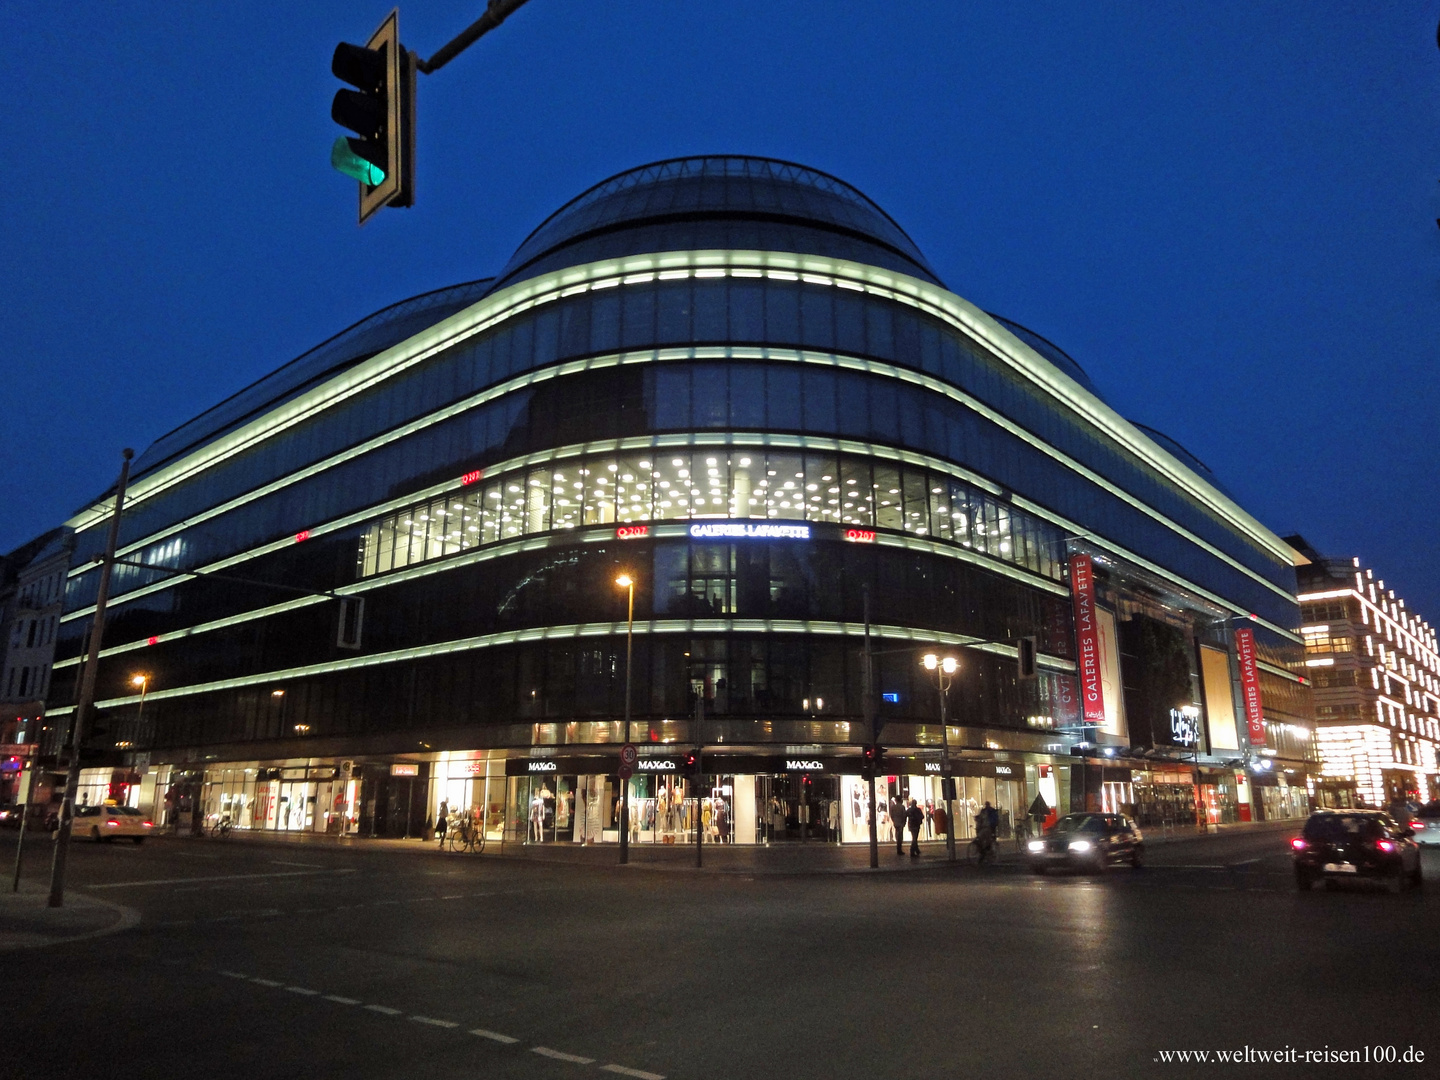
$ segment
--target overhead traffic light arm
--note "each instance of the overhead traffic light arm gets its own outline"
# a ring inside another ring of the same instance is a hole
[[[489,0],[486,11],[464,31],[434,54],[428,61],[416,59],[416,67],[421,73],[429,74],[439,69],[485,34],[499,26],[507,17],[524,4],[527,0]]]

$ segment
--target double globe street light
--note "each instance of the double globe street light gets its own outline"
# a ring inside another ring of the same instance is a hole
[[[944,799],[946,815],[946,839],[948,859],[952,862],[956,860],[956,854],[954,837],[956,827],[953,809],[954,780],[951,774],[948,741],[947,697],[960,661],[954,656],[939,656],[933,653],[926,653],[922,659],[922,664],[926,670],[934,674],[940,703],[940,722],[942,737],[942,794]]]

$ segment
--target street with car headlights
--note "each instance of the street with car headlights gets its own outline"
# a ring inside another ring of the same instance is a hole
[[[941,846],[914,860],[883,849],[881,872],[867,870],[864,850],[718,852],[699,873],[680,856],[617,867],[607,858],[571,860],[451,855],[412,843],[296,844],[155,837],[146,846],[73,844],[69,912],[125,912],[120,928],[74,941],[9,938],[14,1031],[0,1073],[17,1077],[150,1077],[174,1070],[205,1077],[577,1077],[1029,1076],[1198,1074],[1160,1057],[1175,1049],[1392,1046],[1440,1053],[1436,926],[1440,894],[1357,888],[1296,891],[1285,830],[1152,843],[1144,868],[1034,876],[1010,849],[996,866],[948,865]],[[25,888],[44,884],[48,843],[31,849]],[[1440,883],[1440,852],[1424,852],[1426,874]]]

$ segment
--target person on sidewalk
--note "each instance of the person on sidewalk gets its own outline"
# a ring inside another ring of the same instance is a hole
[[[910,853],[911,857],[919,857],[920,853],[919,844],[920,833],[924,825],[925,813],[919,806],[915,798],[911,798],[906,816],[911,836],[911,846]]]
[[[435,833],[438,838],[439,847],[443,848],[447,831],[449,813],[448,798],[439,805],[435,826]]]
[[[889,807],[889,815],[894,832],[897,848],[897,855],[903,855],[903,837],[907,817],[905,808],[898,795],[892,795]]]

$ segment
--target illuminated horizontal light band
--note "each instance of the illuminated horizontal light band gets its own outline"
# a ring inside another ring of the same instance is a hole
[[[450,571],[517,554],[573,544],[603,542],[614,538],[615,529],[607,524],[541,533],[487,545],[371,577],[333,590],[340,595],[360,595],[438,573]],[[953,558],[1059,596],[1069,596],[1068,587],[955,543],[880,531],[873,540],[879,545]],[[329,597],[314,595],[159,634],[154,642],[148,637],[102,649],[103,659],[203,633],[222,629],[328,601]],[[689,523],[682,518],[650,525],[650,535],[657,539],[686,537]],[[78,656],[53,663],[54,671],[78,665],[83,658]],[[126,596],[131,599],[158,588],[175,583],[171,580]],[[834,523],[824,523],[827,527],[844,528]]]
[[[575,373],[628,364],[673,360],[752,359],[795,361],[889,376],[941,394],[979,413],[1215,557],[1288,601],[1293,595],[1087,467],[1070,458],[949,383],[924,374],[891,365],[835,354],[804,350],[731,347],[658,349],[614,354],[561,363],[527,373],[480,392],[318,462],[125,546],[119,553],[123,557],[167,537],[441,421],[537,383]],[[998,495],[1002,489],[992,481],[947,463],[940,468]],[[1014,494],[1012,502],[1058,524],[1059,516]],[[385,505],[403,506],[424,497],[418,492]],[[365,516],[349,515],[345,520],[353,524],[383,511],[370,507]],[[900,450],[897,460],[934,458]],[[454,487],[452,480],[427,490],[437,495]],[[62,622],[92,612],[93,606],[64,615]],[[541,451],[529,457],[538,463],[554,451]],[[71,577],[93,569],[93,564],[74,568]],[[837,439],[829,441],[867,447],[871,444]],[[784,445],[769,441],[783,436],[764,435],[764,445]],[[1085,532],[1079,525],[1066,521],[1065,528]],[[494,478],[500,467],[485,470],[487,477]],[[644,445],[678,445],[647,441],[638,437]],[[311,536],[330,530],[311,527]],[[1238,611],[1230,602],[1220,606]],[[1287,635],[1290,631],[1265,624]],[[140,591],[121,595],[133,598]]]
[[[1293,552],[1274,534],[1230,499],[980,310],[954,294],[916,278],[849,261],[796,254],[754,251],[682,251],[631,256],[566,268],[512,285],[361,363],[172,464],[136,481],[127,498],[135,504],[359,393],[465,339],[548,300],[585,291],[656,280],[658,270],[678,279],[683,271],[726,268],[733,276],[742,276],[741,267],[755,267],[748,275],[795,280],[795,271],[803,271],[806,282],[852,287],[926,311],[984,346],[1000,360],[1092,424],[1278,558],[1293,564]],[[111,500],[106,500],[66,522],[78,532],[104,521]]]
[[[699,539],[721,538],[810,540],[812,531],[808,524],[733,521],[723,522],[707,522],[691,524],[688,529],[688,536]]]
[[[628,623],[615,621],[508,631],[382,653],[187,686],[148,691],[147,700],[176,698],[382,665],[492,647],[546,640],[566,640],[625,635]],[[864,638],[865,624],[814,620],[716,619],[636,621],[632,632],[639,634],[785,633]],[[907,627],[871,626],[870,633],[886,642],[913,642],[917,648],[929,645],[967,647],[1005,658],[1015,658],[1018,649],[967,635],[922,631]],[[1074,673],[1073,661],[1040,653],[1037,662],[1046,669],[1062,673]],[[97,707],[108,708],[140,701],[137,694],[96,702]],[[47,716],[67,715],[74,711],[74,705],[48,710]]]

